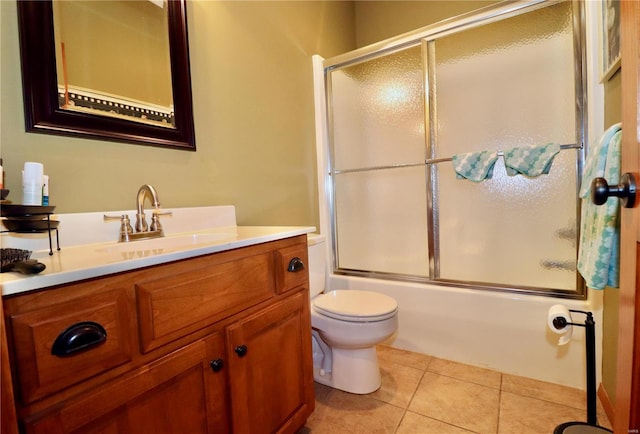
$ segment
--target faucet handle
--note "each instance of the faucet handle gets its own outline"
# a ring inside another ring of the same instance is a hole
[[[158,209],[154,209],[152,212],[153,215],[159,215],[157,216],[164,215],[172,215],[172,211],[165,211]]]
[[[162,215],[172,215],[172,211],[161,211],[158,209],[154,209],[152,212],[152,219],[150,227],[151,232],[152,231],[162,231],[162,228],[159,217]]]
[[[104,221],[116,220],[120,220],[121,223],[119,237],[119,242],[128,241],[131,234],[133,234],[133,229],[130,223],[130,219],[129,219],[128,215],[124,214],[120,216],[115,216],[103,215]]]

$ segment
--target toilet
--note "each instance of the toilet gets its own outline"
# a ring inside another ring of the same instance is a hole
[[[310,292],[312,336],[314,371],[314,380],[321,384],[355,394],[367,394],[375,391],[381,386],[381,378],[375,346],[389,338],[396,332],[398,325],[398,306],[396,300],[386,295],[375,292],[358,290],[334,290],[325,292],[326,249],[324,236],[313,234],[308,237]]]

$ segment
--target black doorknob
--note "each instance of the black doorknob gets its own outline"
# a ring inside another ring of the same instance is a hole
[[[236,346],[234,350],[239,357],[244,357],[247,353],[247,349],[246,345],[238,345],[240,346]]]
[[[614,186],[609,186],[607,182],[604,178],[596,178],[592,181],[591,188],[591,197],[594,204],[599,205],[606,203],[607,199],[612,196],[621,198],[621,205],[626,208],[631,208],[635,205],[636,191],[636,184],[635,177],[630,173],[624,173],[622,176],[619,184]]]
[[[223,359],[219,358],[218,359],[212,360],[210,363],[210,365],[213,371],[215,372],[219,372],[223,368],[224,364]]]

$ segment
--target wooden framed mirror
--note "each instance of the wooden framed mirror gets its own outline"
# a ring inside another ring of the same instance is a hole
[[[167,31],[165,37],[169,52],[166,56],[166,70],[170,71],[166,92],[168,96],[163,103],[148,102],[138,97],[121,96],[120,92],[97,90],[85,84],[77,87],[67,76],[64,42],[55,40],[60,37],[60,30],[54,23],[54,9],[66,3],[78,3],[55,0],[44,0],[40,1],[18,0],[18,12],[26,131],[172,148],[195,151],[195,142],[187,31],[186,0],[143,0],[136,2],[120,2],[131,8],[137,2],[141,7],[162,9]],[[79,65],[103,51],[85,47],[79,53]],[[127,61],[123,63],[125,77],[133,79],[133,72],[147,60],[139,59],[141,63],[132,65]],[[84,25],[73,29],[79,40],[86,40],[82,32],[92,26]],[[88,2],[88,4],[104,5],[117,2]],[[109,44],[113,39],[102,37],[104,43]],[[147,75],[150,79],[155,77],[155,73]],[[105,21],[117,22],[113,17]],[[57,25],[61,26],[58,16]],[[137,27],[129,23],[130,28]],[[122,50],[127,47],[117,46]]]

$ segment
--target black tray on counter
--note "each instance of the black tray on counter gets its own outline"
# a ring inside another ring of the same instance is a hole
[[[40,233],[47,232],[49,240],[49,255],[53,255],[53,247],[52,243],[51,232],[55,231],[57,250],[60,250],[58,229],[59,221],[49,219],[53,213],[55,206],[24,205],[16,204],[6,204],[0,204],[0,216],[5,218],[1,221],[7,230],[2,232],[31,233]]]
[[[19,204],[4,204],[0,206],[0,216],[5,217],[22,217],[40,215],[45,215],[52,214],[56,206],[21,205]]]
[[[7,229],[12,232],[42,232],[57,228],[60,221],[44,219],[35,219],[29,218],[25,219],[19,218],[6,218],[2,222]]]

